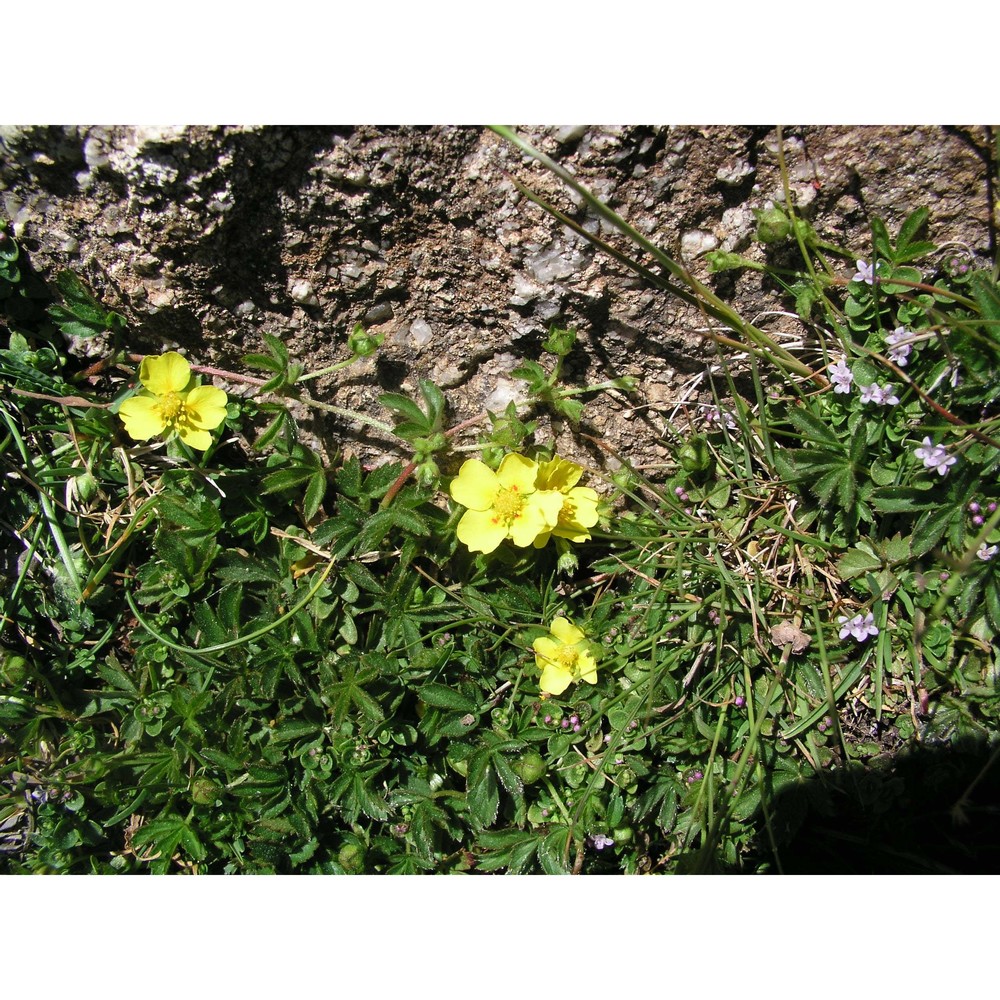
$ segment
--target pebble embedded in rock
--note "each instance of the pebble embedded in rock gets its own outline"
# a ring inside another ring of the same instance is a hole
[[[293,281],[289,291],[290,297],[295,301],[303,305],[319,305],[312,283],[306,280]]]
[[[681,253],[684,258],[692,260],[716,248],[719,241],[713,234],[702,230],[692,230],[683,234],[681,238]]]
[[[418,349],[426,347],[430,343],[433,338],[433,332],[431,327],[424,319],[420,318],[413,321],[410,326],[409,331],[411,341]]]

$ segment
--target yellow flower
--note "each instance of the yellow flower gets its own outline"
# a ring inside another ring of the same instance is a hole
[[[492,552],[508,537],[519,547],[530,546],[539,534],[552,530],[557,521],[562,502],[559,493],[537,491],[535,484],[538,467],[536,463],[520,455],[507,454],[495,473],[480,460],[466,460],[450,487],[450,495],[454,501],[469,508],[460,520],[457,530],[458,537],[471,551]]]
[[[567,539],[575,543],[589,540],[591,536],[587,529],[597,524],[598,520],[597,508],[599,497],[594,489],[576,486],[583,472],[582,467],[567,460],[555,457],[540,465],[535,485],[539,491],[555,491],[561,497],[561,508],[555,525],[549,533],[540,534],[534,541],[534,546],[539,549],[546,544],[550,534]]]
[[[543,693],[559,695],[571,684],[581,680],[594,685],[597,680],[597,665],[589,643],[580,629],[561,616],[554,619],[550,628],[550,636],[542,636],[534,640],[533,647],[536,657],[536,663],[541,671],[540,688]]]
[[[142,441],[157,436],[176,432],[184,443],[203,452],[210,447],[212,439],[210,432],[225,421],[228,398],[225,392],[213,386],[198,386],[187,390],[192,378],[188,361],[177,352],[169,352],[159,357],[145,357],[141,363],[139,377],[145,391],[124,401],[119,410],[127,432],[134,440]]]

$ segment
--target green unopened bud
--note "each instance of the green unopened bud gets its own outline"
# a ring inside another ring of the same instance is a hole
[[[561,329],[552,327],[546,340],[542,345],[543,350],[561,357],[567,356],[571,351],[577,339],[577,331],[569,329]]]
[[[634,490],[639,486],[639,481],[636,475],[627,467],[623,466],[611,474],[611,479],[617,488],[626,491]]]
[[[426,458],[418,464],[416,471],[416,477],[418,482],[423,486],[434,486],[438,481],[440,477],[440,469],[437,463],[431,458]]]
[[[362,846],[356,843],[348,843],[340,848],[338,855],[338,862],[348,874],[359,874],[364,871],[365,859],[365,852]]]
[[[95,477],[89,472],[84,472],[73,479],[73,490],[82,502],[88,503],[94,498],[98,491],[98,483]]]
[[[579,561],[577,554],[567,547],[560,552],[557,562],[557,573],[568,575],[573,573],[578,569]],[[563,540],[557,538],[557,542]]]
[[[384,335],[371,334],[366,331],[361,323],[356,323],[348,339],[348,348],[355,356],[364,357],[371,355],[381,346],[384,340]]]
[[[20,688],[31,672],[31,664],[25,657],[6,649],[0,648],[0,683],[11,688]]]
[[[698,436],[691,439],[678,451],[678,462],[683,469],[690,473],[704,473],[711,467],[712,461],[711,451],[705,438]]]
[[[197,805],[213,805],[222,791],[222,786],[211,778],[201,777],[193,780],[190,787],[190,799]]]
[[[753,210],[758,223],[756,237],[759,242],[766,243],[776,243],[785,239],[792,233],[792,225],[791,221],[784,211],[777,207],[762,210]]]
[[[540,780],[547,772],[547,764],[540,754],[535,751],[528,751],[517,760],[513,762],[513,769],[527,786]]]

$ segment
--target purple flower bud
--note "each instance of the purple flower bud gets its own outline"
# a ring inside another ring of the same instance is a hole
[[[683,487],[677,486],[674,490],[675,494],[679,497],[683,495],[685,491]]]
[[[575,725],[579,722],[579,718],[576,714],[569,716],[569,721],[571,725]]]
[[[968,504],[968,510],[971,514],[975,514],[979,513],[981,508],[978,502],[973,501]]]
[[[560,724],[563,729],[564,729],[568,728],[570,724],[568,719],[562,719],[560,723]]]
[[[544,717],[544,720],[545,724],[550,724],[552,721],[552,716],[548,714]]]
[[[973,525],[978,526],[976,527],[983,525],[985,520],[983,516],[978,513],[971,518]]]
[[[581,728],[582,727],[578,724],[574,724],[573,727],[573,731],[575,732],[579,732]]]
[[[734,701],[735,707],[741,708],[745,705],[745,700],[743,696],[737,696]]]
[[[997,509],[997,502],[990,502],[987,506],[987,510],[990,514],[994,513]]]

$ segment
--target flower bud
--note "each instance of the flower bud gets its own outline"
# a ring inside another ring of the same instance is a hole
[[[348,874],[359,874],[364,871],[365,857],[365,853],[363,847],[359,844],[351,842],[342,846],[338,854],[338,862]]]
[[[571,351],[577,338],[577,331],[552,327],[547,338],[542,345],[544,351],[562,357],[567,356]]]
[[[782,209],[775,207],[768,209],[754,211],[757,223],[756,239],[762,243],[776,243],[785,239],[792,233],[792,226],[791,221]]]
[[[348,339],[348,347],[352,354],[359,357],[365,357],[371,355],[381,346],[385,335],[368,334],[361,323],[356,323]]]
[[[690,473],[704,473],[711,467],[712,461],[711,452],[705,437],[697,436],[690,439],[678,452],[678,462],[684,470]]]
[[[190,797],[193,804],[206,806],[214,804],[222,791],[222,786],[211,778],[200,777],[193,780],[190,787]]]
[[[535,751],[528,751],[513,763],[513,768],[526,785],[532,784],[544,777],[547,771],[547,764],[540,754]]]

